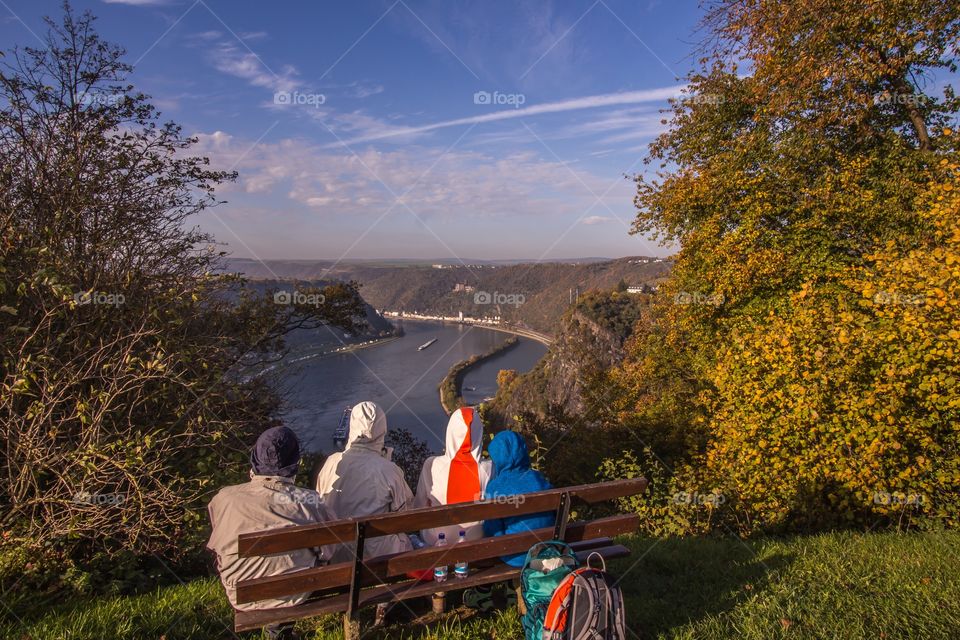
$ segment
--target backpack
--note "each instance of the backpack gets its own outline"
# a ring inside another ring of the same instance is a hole
[[[542,640],[627,640],[622,592],[611,575],[607,573],[603,557],[597,553],[591,553],[585,566],[570,573],[560,584],[554,593],[545,614]],[[590,560],[595,556],[600,559],[602,569],[590,567]]]
[[[521,594],[526,610],[521,620],[526,640],[541,640],[545,616],[548,607],[556,589],[579,565],[575,552],[564,542],[555,540],[535,544],[528,551],[521,573]]]

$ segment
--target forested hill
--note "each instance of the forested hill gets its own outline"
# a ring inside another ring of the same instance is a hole
[[[654,286],[668,275],[672,260],[647,257],[626,257],[612,260],[571,263],[481,264],[433,266],[429,264],[345,263],[336,264],[324,261],[291,261],[281,260],[261,262],[243,259],[229,260],[228,268],[252,278],[286,278],[302,280],[323,279],[355,280],[360,283],[362,297],[377,309],[439,315],[455,315],[459,312],[475,317],[500,316],[502,322],[520,323],[533,329],[553,334],[557,329],[560,318],[576,297],[590,290],[611,290],[619,286]]]

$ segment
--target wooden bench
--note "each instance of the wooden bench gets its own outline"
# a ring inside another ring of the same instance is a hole
[[[394,602],[514,579],[521,571],[498,560],[500,556],[526,552],[536,542],[554,539],[566,540],[582,559],[594,551],[609,559],[629,555],[629,549],[615,543],[611,537],[636,531],[640,520],[636,514],[617,515],[578,522],[569,521],[571,504],[576,501],[592,504],[642,493],[648,485],[644,477],[549,490],[517,496],[515,500],[489,500],[405,511],[368,517],[289,527],[241,534],[238,539],[240,557],[256,557],[330,544],[353,543],[355,549],[354,560],[238,582],[236,596],[239,603],[312,592],[310,600],[293,606],[235,612],[235,631],[242,631],[329,613],[344,612],[344,631],[346,640],[359,636],[360,625],[356,615],[359,608],[380,603]],[[369,538],[489,519],[548,512],[556,512],[554,527],[460,543],[454,546],[434,547],[363,559],[364,541]],[[471,572],[467,578],[450,578],[443,583],[414,581],[406,576],[407,572],[429,570],[442,562],[451,566],[458,561],[469,561]]]

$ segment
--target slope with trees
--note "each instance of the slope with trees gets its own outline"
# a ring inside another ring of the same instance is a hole
[[[683,247],[653,309],[652,322],[641,327],[625,362],[610,375],[620,400],[605,420],[633,425],[644,434],[640,468],[663,467],[677,491],[722,491],[725,521],[741,530],[915,522],[957,525],[960,466],[960,247],[957,136],[953,133],[959,103],[950,84],[935,84],[956,71],[960,17],[958,4],[932,1],[869,3],[852,12],[846,3],[818,0],[778,3],[724,0],[708,4],[709,49],[684,98],[674,103],[670,129],[652,145],[649,161],[660,168],[655,178],[638,177],[636,233],[656,233]],[[691,445],[681,458],[662,463],[660,433],[669,439],[680,432]]]
[[[500,316],[502,322],[520,324],[541,332],[552,334],[559,330],[560,319],[576,298],[590,290],[611,290],[619,284],[653,287],[665,277],[671,266],[670,259],[640,258],[620,258],[612,260],[577,263],[533,263],[510,265],[453,265],[440,269],[425,265],[386,265],[382,264],[267,261],[269,267],[249,261],[231,261],[230,267],[254,277],[264,277],[269,274],[305,280],[331,278],[361,283],[363,297],[377,309],[454,316],[459,312],[476,317]],[[475,297],[478,292],[508,296],[502,304],[479,302]]]
[[[121,49],[98,38],[91,15],[77,16],[67,5],[62,22],[48,21],[47,47],[15,50],[4,58],[0,78],[0,423],[4,447],[0,453],[0,512],[2,579],[8,604],[17,596],[6,592],[6,586],[102,588],[153,555],[176,563],[197,552],[205,532],[205,497],[228,480],[242,477],[250,439],[272,420],[279,396],[259,382],[240,382],[243,367],[283,350],[283,337],[295,328],[334,326],[354,329],[364,308],[354,285],[342,283],[303,291],[305,303],[279,305],[235,276],[217,275],[222,255],[213,249],[212,239],[189,224],[197,214],[218,203],[214,189],[234,175],[209,168],[207,159],[189,155],[193,142],[174,123],[161,123],[149,100],[125,81],[130,72]]]

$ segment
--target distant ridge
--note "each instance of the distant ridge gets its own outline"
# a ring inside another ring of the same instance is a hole
[[[228,271],[242,273],[252,280],[293,280],[307,282],[321,280],[355,281],[360,283],[362,297],[378,310],[456,317],[459,313],[476,318],[488,318],[550,334],[554,332],[563,313],[578,297],[591,290],[612,290],[622,284],[650,291],[666,276],[672,265],[672,259],[652,256],[633,256],[622,258],[581,258],[571,262],[554,260],[538,262],[488,261],[468,262],[466,266],[457,262],[380,260],[376,261],[270,260],[263,262],[251,259],[230,259],[224,265]]]
[[[273,269],[273,265],[295,264],[299,266],[306,265],[315,265],[325,267],[334,264],[384,265],[388,266],[399,265],[424,266],[439,264],[454,266],[489,265],[546,264],[588,264],[610,262],[622,258],[616,258],[593,256],[574,258],[527,259],[523,258],[515,259],[443,258],[430,259],[424,258],[354,258],[338,260],[322,259],[298,259],[270,258],[262,260],[251,258],[227,258],[228,271],[242,270],[243,266],[250,264],[267,265]]]

